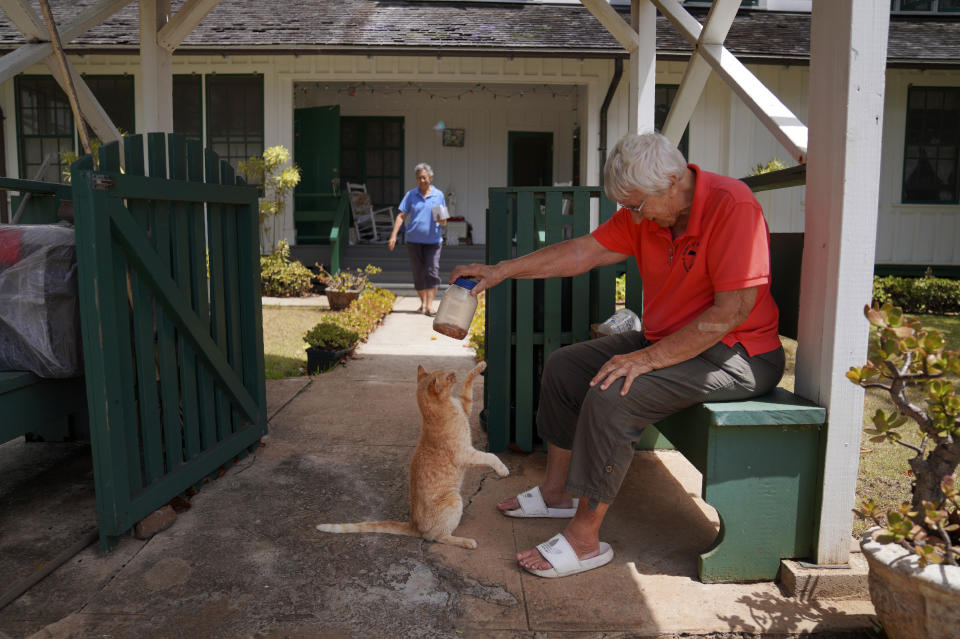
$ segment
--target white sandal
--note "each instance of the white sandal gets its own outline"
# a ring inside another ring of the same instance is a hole
[[[574,497],[572,507],[566,508],[552,508],[547,506],[537,485],[531,489],[516,496],[521,508],[507,511],[502,511],[505,516],[523,518],[571,518],[576,514],[578,499]]]
[[[572,547],[562,534],[560,532],[548,541],[538,545],[537,549],[546,560],[550,562],[551,568],[543,570],[525,568],[529,573],[546,578],[552,578],[563,577],[583,572],[600,567],[610,562],[614,554],[610,545],[604,542],[599,542],[599,554],[585,559],[580,559]]]

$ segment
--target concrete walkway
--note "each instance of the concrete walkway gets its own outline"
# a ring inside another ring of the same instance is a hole
[[[487,469],[471,469],[462,490],[467,505],[458,534],[478,539],[479,549],[467,550],[406,537],[372,534],[327,535],[313,529],[316,523],[407,518],[407,464],[418,435],[419,416],[414,397],[417,366],[455,370],[460,378],[473,366],[472,351],[463,343],[432,332],[430,319],[415,313],[417,298],[399,298],[396,310],[344,366],[314,378],[295,378],[268,383],[270,433],[263,446],[220,479],[206,485],[171,527],[145,542],[128,536],[107,556],[90,546],[0,612],[0,637],[183,637],[198,638],[427,637],[539,638],[634,637],[788,637],[810,632],[819,637],[861,637],[871,625],[872,606],[862,599],[808,601],[784,596],[775,583],[706,585],[696,579],[696,554],[712,541],[718,526],[715,513],[699,499],[699,473],[677,453],[638,453],[622,491],[607,517],[602,536],[617,553],[609,566],[566,579],[545,580],[518,570],[512,555],[548,538],[563,527],[557,520],[512,520],[495,512],[495,501],[535,484],[544,467],[544,454],[500,454],[512,474],[503,480]],[[44,548],[51,555],[72,542],[93,520],[87,451],[76,445],[28,445],[18,440],[0,447],[0,590],[36,569]],[[483,434],[477,425],[478,400],[472,417],[477,447],[483,447]]]

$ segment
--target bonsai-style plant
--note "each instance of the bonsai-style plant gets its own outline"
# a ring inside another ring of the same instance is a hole
[[[289,151],[282,145],[267,147],[260,157],[254,156],[238,163],[238,170],[249,183],[257,185],[260,191],[259,215],[261,238],[261,250],[264,254],[278,244],[278,226],[276,221],[282,218],[288,193],[298,185],[301,179],[301,173],[298,165],[284,166],[291,158]],[[264,246],[264,242],[269,221],[270,246]]]
[[[925,329],[919,320],[905,317],[900,309],[888,304],[865,307],[865,315],[876,332],[877,340],[871,340],[867,365],[849,369],[847,378],[864,388],[878,388],[888,393],[895,407],[893,413],[878,409],[872,419],[873,427],[865,430],[873,442],[894,442],[916,452],[908,462],[913,475],[912,500],[884,513],[873,500],[867,500],[856,513],[878,525],[881,529],[874,539],[882,544],[895,543],[917,555],[921,568],[931,563],[957,566],[960,552],[960,494],[955,477],[960,459],[960,391],[944,377],[949,374],[960,375],[960,352],[948,350],[944,336],[938,331]],[[905,438],[903,430],[916,430],[917,437]]]
[[[364,269],[357,269],[353,270],[343,269],[335,274],[331,274],[321,265],[317,264],[316,278],[325,286],[326,291],[345,292],[361,292],[368,286],[370,277],[382,272],[382,268],[368,264]]]

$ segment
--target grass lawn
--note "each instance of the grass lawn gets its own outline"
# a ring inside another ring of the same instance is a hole
[[[302,338],[305,333],[331,311],[305,307],[263,307],[263,328],[265,367],[265,378],[273,379],[306,375],[306,344]]]

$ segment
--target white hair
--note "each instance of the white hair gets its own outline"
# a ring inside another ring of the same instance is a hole
[[[607,197],[623,204],[636,190],[648,195],[658,195],[666,191],[670,186],[672,177],[681,178],[687,167],[687,163],[682,154],[670,140],[659,133],[650,132],[642,134],[628,134],[619,140],[613,148],[604,167],[604,187]]]
[[[422,170],[427,172],[428,176],[432,178],[434,174],[433,170],[429,164],[425,163],[418,163],[414,168],[415,174],[419,173]]]

